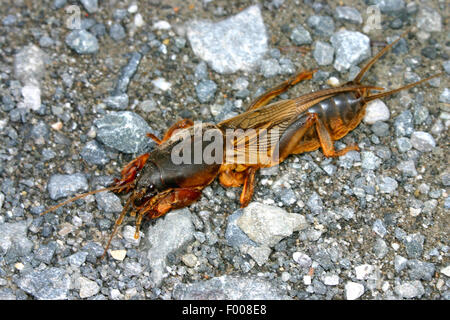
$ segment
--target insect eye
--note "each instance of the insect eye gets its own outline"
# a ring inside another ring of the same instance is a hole
[[[154,191],[155,189],[154,185],[150,184],[147,188],[147,191],[150,192]]]

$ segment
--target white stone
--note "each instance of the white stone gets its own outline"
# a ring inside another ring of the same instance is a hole
[[[339,284],[339,276],[335,275],[328,275],[324,277],[323,281],[325,285],[334,286],[335,286]]]
[[[152,84],[159,89],[163,91],[166,91],[171,88],[172,84],[164,79],[165,78],[158,78],[154,80],[152,80]]]
[[[136,13],[138,10],[138,6],[135,4],[133,4],[128,7],[128,12],[131,13]]]
[[[134,17],[134,24],[137,28],[141,27],[145,25],[145,22],[141,14],[139,13],[137,13]]]
[[[340,84],[339,80],[335,77],[331,77],[327,80],[327,84],[331,86],[332,87],[338,87]]]
[[[80,290],[79,295],[80,293],[80,298],[87,298],[96,295],[100,290],[100,288],[98,284],[94,281],[88,279],[84,277],[80,277],[79,281],[80,285]]]
[[[171,26],[169,22],[162,20],[153,24],[153,29],[162,30],[167,30],[171,29]]]
[[[389,109],[384,102],[379,99],[377,99],[368,103],[366,107],[366,112],[363,120],[367,124],[373,124],[378,121],[385,121],[389,120],[390,116],[390,112]]]
[[[207,62],[213,70],[222,74],[235,72],[239,70],[250,71],[259,65],[268,48],[268,38],[260,7],[257,5],[253,5],[240,12],[221,21],[216,22],[204,21],[192,21],[188,23],[187,30],[187,35],[193,51],[196,55]]]
[[[370,274],[374,271],[374,267],[372,265],[366,264],[365,264],[355,267],[355,270],[356,276],[358,280],[362,280],[367,279]]]
[[[347,301],[348,300],[354,300],[362,296],[364,292],[364,286],[361,284],[349,281],[345,286],[345,292]]]
[[[123,261],[126,255],[127,251],[125,250],[111,250],[110,253],[111,255],[114,259],[119,261]]]
[[[36,85],[32,84],[28,84],[23,87],[22,86],[21,92],[24,100],[23,101],[23,107],[30,109],[35,111],[40,109],[41,105],[41,92],[40,88]]]
[[[441,273],[442,273],[448,277],[450,277],[450,265],[446,267],[442,269],[441,268]]]

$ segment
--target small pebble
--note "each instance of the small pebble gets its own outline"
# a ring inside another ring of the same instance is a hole
[[[368,103],[366,107],[366,112],[363,120],[367,124],[373,124],[378,121],[385,121],[389,120],[390,116],[390,112],[388,108],[385,103],[381,100],[379,98]]]
[[[291,34],[290,39],[297,45],[303,45],[310,44],[312,43],[312,39],[310,33],[301,25],[297,25],[293,30]]]
[[[211,101],[214,99],[215,93],[217,89],[217,85],[214,81],[210,80],[202,80],[197,84],[196,89],[197,96],[200,102],[202,103],[206,103]]]
[[[331,45],[326,42],[321,41],[317,41],[315,44],[315,49],[314,47],[313,55],[315,59],[320,66],[328,65],[332,63],[333,62],[334,54],[334,49]]]
[[[346,299],[349,300],[353,300],[357,299],[363,295],[364,293],[364,287],[362,284],[349,281],[349,282],[346,283],[345,288]]]
[[[416,149],[422,152],[429,152],[433,150],[433,149],[436,145],[436,143],[434,139],[429,133],[420,131],[416,131],[411,134],[411,139],[410,141],[412,146]]]
[[[114,259],[119,261],[123,261],[126,256],[127,252],[127,250],[110,250],[109,252]]]

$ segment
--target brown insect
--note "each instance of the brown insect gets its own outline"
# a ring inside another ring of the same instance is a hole
[[[356,145],[351,145],[341,150],[335,150],[334,141],[342,138],[357,126],[364,116],[366,104],[370,101],[387,96],[420,84],[440,75],[438,74],[393,90],[376,94],[370,94],[374,90],[380,91],[384,88],[361,84],[362,77],[375,62],[388,50],[396,44],[400,38],[384,48],[364,66],[354,80],[336,88],[325,89],[300,96],[296,98],[269,103],[274,98],[302,80],[311,79],[315,71],[304,71],[268,91],[256,99],[243,114],[215,124],[194,125],[192,120],[182,120],[173,125],[161,140],[151,134],[147,135],[158,144],[154,151],[141,155],[126,165],[121,172],[121,179],[116,179],[113,187],[97,190],[74,197],[47,210],[43,214],[55,210],[61,206],[91,194],[106,191],[130,193],[122,212],[115,223],[114,229],[105,248],[105,255],[116,232],[127,212],[136,217],[136,226],[135,237],[139,238],[139,230],[143,218],[156,219],[173,209],[188,206],[199,198],[203,189],[218,177],[221,184],[226,187],[237,187],[243,185],[240,201],[242,207],[247,206],[252,197],[256,173],[259,168],[273,166],[281,162],[290,155],[316,150],[321,147],[325,156],[332,157],[341,156],[351,150],[360,150]],[[204,136],[207,132],[216,137],[220,146],[212,157],[221,161],[195,161],[195,149],[204,152],[211,146],[202,139],[195,139],[196,135]],[[184,143],[185,148],[183,152],[184,163],[176,164],[173,160],[174,152]],[[192,154],[184,154],[186,150],[194,150]],[[244,161],[234,161],[240,156]],[[224,152],[220,156],[220,147]]]

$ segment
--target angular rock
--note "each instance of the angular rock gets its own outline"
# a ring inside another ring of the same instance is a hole
[[[362,24],[363,20],[361,15],[359,11],[356,9],[352,7],[346,6],[337,6],[335,10],[335,18],[341,21],[348,22],[355,24]]]
[[[107,164],[110,160],[106,152],[102,146],[99,143],[94,140],[87,142],[86,144],[83,148],[80,154],[85,161],[91,164],[98,165],[103,165]]]
[[[290,38],[296,45],[303,45],[310,44],[312,43],[312,39],[310,34],[308,30],[307,30],[301,25],[297,25],[292,31]]]
[[[333,34],[330,41],[335,50],[335,56],[336,56],[334,64],[335,69],[341,72],[348,70],[351,66],[356,65],[370,57],[370,39],[365,35],[359,32],[350,31],[344,30]]]
[[[51,199],[56,200],[64,197],[71,196],[80,191],[85,192],[88,190],[88,183],[85,175],[80,173],[75,174],[67,175],[56,174],[51,176],[48,183],[47,188]]]
[[[190,211],[185,208],[180,210],[176,210],[168,213],[165,217],[157,220],[155,224],[148,229],[147,238],[148,242],[151,246],[147,253],[150,264],[150,267],[152,271],[150,275],[154,283],[158,285],[162,280],[166,271],[167,260],[167,255],[172,252],[180,249],[190,241],[194,239],[194,232],[195,232]]]
[[[237,221],[237,225],[246,233],[249,238],[259,244],[270,247],[275,245],[282,239],[291,235],[295,231],[303,230],[307,225],[304,216],[294,213],[289,213],[280,208],[266,205],[256,202],[252,202],[245,208],[242,216]]]
[[[125,153],[136,153],[141,152],[149,145],[150,139],[145,135],[148,133],[154,133],[143,118],[133,112],[127,111],[121,111],[119,112],[112,112],[103,117],[94,121],[97,128],[97,137],[101,142],[110,147]]]
[[[20,277],[17,284],[19,288],[32,295],[37,299],[42,300],[58,300],[67,299],[71,283],[70,277],[65,270],[53,267],[42,270],[34,270]]]
[[[317,41],[315,44],[315,49],[314,47],[313,55],[318,64],[322,66],[331,64],[333,62],[334,54],[334,49],[331,45],[326,42],[321,41]]]
[[[332,18],[328,16],[324,16],[315,15],[308,17],[307,22],[308,26],[313,29],[314,33],[315,33],[320,36],[323,36],[328,37],[332,35],[335,29],[335,27],[334,22]]]
[[[87,31],[82,29],[78,29],[71,32],[67,35],[65,41],[68,46],[79,54],[92,54],[97,52],[99,48],[98,41],[96,37]]]
[[[274,281],[265,280],[258,277],[250,277],[230,276],[226,275],[219,277],[213,278],[209,280],[196,282],[191,284],[185,284],[181,283],[176,285],[173,292],[173,297],[178,300],[262,300],[266,299],[275,300],[284,300],[289,299],[284,290],[274,284]]]
[[[229,18],[215,23],[204,21],[191,21],[187,27],[187,36],[195,54],[208,63],[212,69],[219,73],[232,73],[239,70],[248,71],[252,70],[260,61],[268,48],[267,43],[268,39],[265,27],[259,6],[254,5]]]

